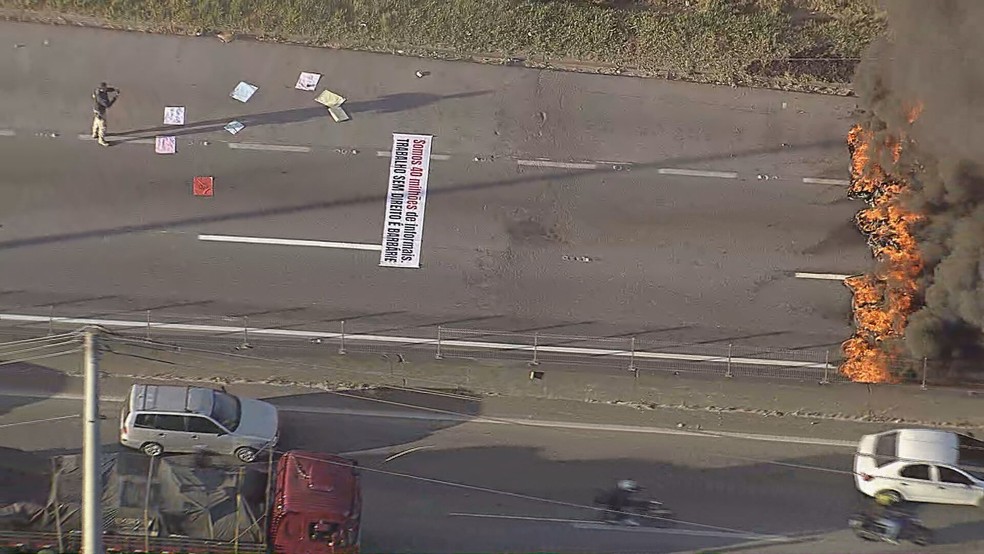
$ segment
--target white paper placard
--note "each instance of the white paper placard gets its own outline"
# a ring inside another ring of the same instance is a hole
[[[164,124],[169,125],[184,125],[185,121],[185,107],[181,106],[164,107]]]
[[[172,136],[157,136],[155,139],[155,152],[159,154],[174,154],[176,151],[176,137]]]
[[[234,120],[225,125],[224,128],[226,130],[230,133],[234,135],[241,131],[245,126],[245,125],[238,121]]]
[[[431,151],[432,135],[426,135],[394,133],[385,213],[380,267],[419,268],[422,243],[424,217]]]
[[[241,81],[230,94],[231,97],[245,103],[247,102],[258,89],[258,87],[243,81]]]
[[[318,73],[305,72],[301,72],[295,85],[295,89],[307,91],[314,91],[322,75]]]

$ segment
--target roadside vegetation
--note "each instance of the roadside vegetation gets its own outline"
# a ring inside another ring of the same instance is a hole
[[[773,86],[796,89],[837,88],[850,82],[857,59],[867,44],[884,31],[884,17],[872,0],[55,0],[0,0],[9,17],[13,9],[30,11],[12,15],[22,19],[58,20],[169,33],[231,32],[263,39],[316,45],[447,57],[508,60],[535,65],[567,65],[608,72],[618,71],[708,82]]]

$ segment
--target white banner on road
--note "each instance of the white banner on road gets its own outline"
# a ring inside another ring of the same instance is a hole
[[[425,205],[431,153],[432,135],[402,134],[394,133],[384,223],[382,248],[380,266],[388,267],[419,268]]]

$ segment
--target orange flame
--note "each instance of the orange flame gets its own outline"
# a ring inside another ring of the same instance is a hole
[[[918,101],[913,104],[904,108],[905,109],[907,122],[911,125],[918,119],[922,112],[924,107],[924,103],[922,101]]]
[[[875,273],[851,277],[845,280],[853,295],[852,305],[856,330],[853,336],[841,345],[845,358],[839,370],[853,381],[873,383],[895,381],[890,367],[897,354],[898,339],[903,336],[909,316],[915,308],[915,300],[919,292],[917,278],[924,267],[912,230],[923,218],[905,207],[901,202],[909,190],[907,183],[888,174],[872,156],[878,147],[890,150],[892,162],[897,164],[902,152],[904,136],[900,135],[877,141],[874,133],[856,124],[848,133],[847,140],[851,158],[851,183],[848,196],[864,199],[870,205],[855,216],[856,227],[865,235],[880,268]],[[907,108],[907,119],[911,124],[922,110],[922,103]]]

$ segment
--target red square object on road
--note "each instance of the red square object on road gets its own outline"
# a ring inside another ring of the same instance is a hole
[[[193,183],[193,192],[195,196],[206,196],[210,197],[213,196],[213,177],[209,176],[195,176]]]

